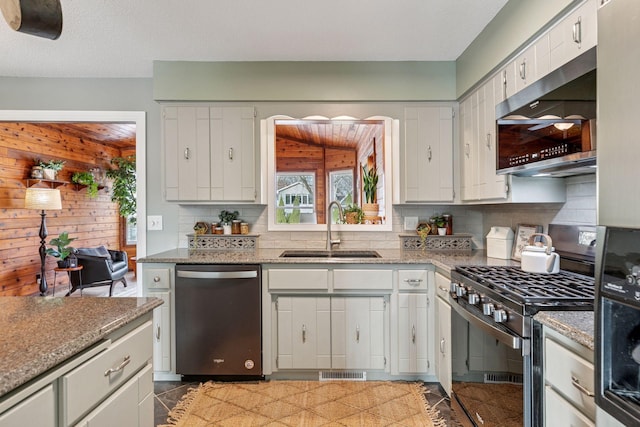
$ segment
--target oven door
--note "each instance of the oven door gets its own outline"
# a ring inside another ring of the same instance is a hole
[[[531,426],[531,372],[529,352],[529,340],[521,337],[499,324],[483,319],[483,315],[477,308],[459,300],[452,300],[452,307],[452,372],[452,406],[460,422],[466,426]]]

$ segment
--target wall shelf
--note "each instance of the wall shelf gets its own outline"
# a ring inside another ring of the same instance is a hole
[[[27,188],[28,187],[32,187],[41,184],[45,185],[51,188],[57,188],[64,185],[69,184],[69,182],[67,181],[52,180],[40,179],[36,179],[28,178],[30,179],[26,179]]]

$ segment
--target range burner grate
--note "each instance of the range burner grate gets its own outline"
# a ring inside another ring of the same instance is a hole
[[[524,272],[518,267],[472,266],[463,267],[456,267],[456,271],[470,279],[503,294],[507,294],[524,303],[549,303],[572,302],[593,302],[594,296],[594,278],[564,271],[554,274],[544,274]]]

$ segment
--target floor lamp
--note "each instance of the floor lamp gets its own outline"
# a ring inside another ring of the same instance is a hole
[[[46,280],[45,270],[46,248],[46,240],[47,235],[46,220],[46,215],[45,210],[62,210],[60,193],[59,189],[39,188],[31,187],[26,189],[25,200],[25,209],[34,209],[41,210],[41,223],[39,232],[40,242],[39,254],[41,262],[40,285],[39,284],[40,295],[45,296],[48,287]]]

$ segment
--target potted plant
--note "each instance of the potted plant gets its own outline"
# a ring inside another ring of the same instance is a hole
[[[430,218],[430,222],[434,224],[437,228],[437,231],[438,235],[446,235],[446,224],[444,216],[440,214],[436,214]]]
[[[223,228],[223,234],[231,234],[231,225],[232,221],[237,219],[239,215],[238,211],[234,211],[222,210],[219,215],[219,218]]]
[[[78,171],[72,175],[72,182],[78,184],[87,186],[87,192],[90,198],[94,198],[97,197],[98,191],[98,184],[95,180],[93,174],[87,171],[82,172]]]
[[[106,176],[113,181],[111,201],[118,203],[120,215],[128,220],[132,224],[136,224],[136,214],[137,210],[136,195],[136,161],[134,155],[126,157],[117,157],[112,159],[111,163],[117,165],[117,169],[106,170]]]
[[[48,248],[46,251],[47,254],[57,258],[59,258],[58,265],[61,268],[69,268],[69,257],[74,253],[75,249],[68,245],[77,238],[69,238],[68,232],[64,231],[58,237],[51,239],[50,244],[56,248]]]
[[[376,167],[367,168],[367,165],[362,165],[363,177],[363,191],[365,195],[365,202],[362,207],[365,216],[370,217],[378,217],[379,207],[377,201],[377,189],[378,177]]]
[[[364,213],[358,205],[354,204],[349,204],[344,210],[345,222],[348,224],[361,224],[364,218]]]
[[[61,160],[56,160],[52,159],[47,162],[43,162],[36,158],[37,165],[43,169],[43,173],[44,179],[51,180],[56,180],[58,173],[64,168],[65,161]]]

